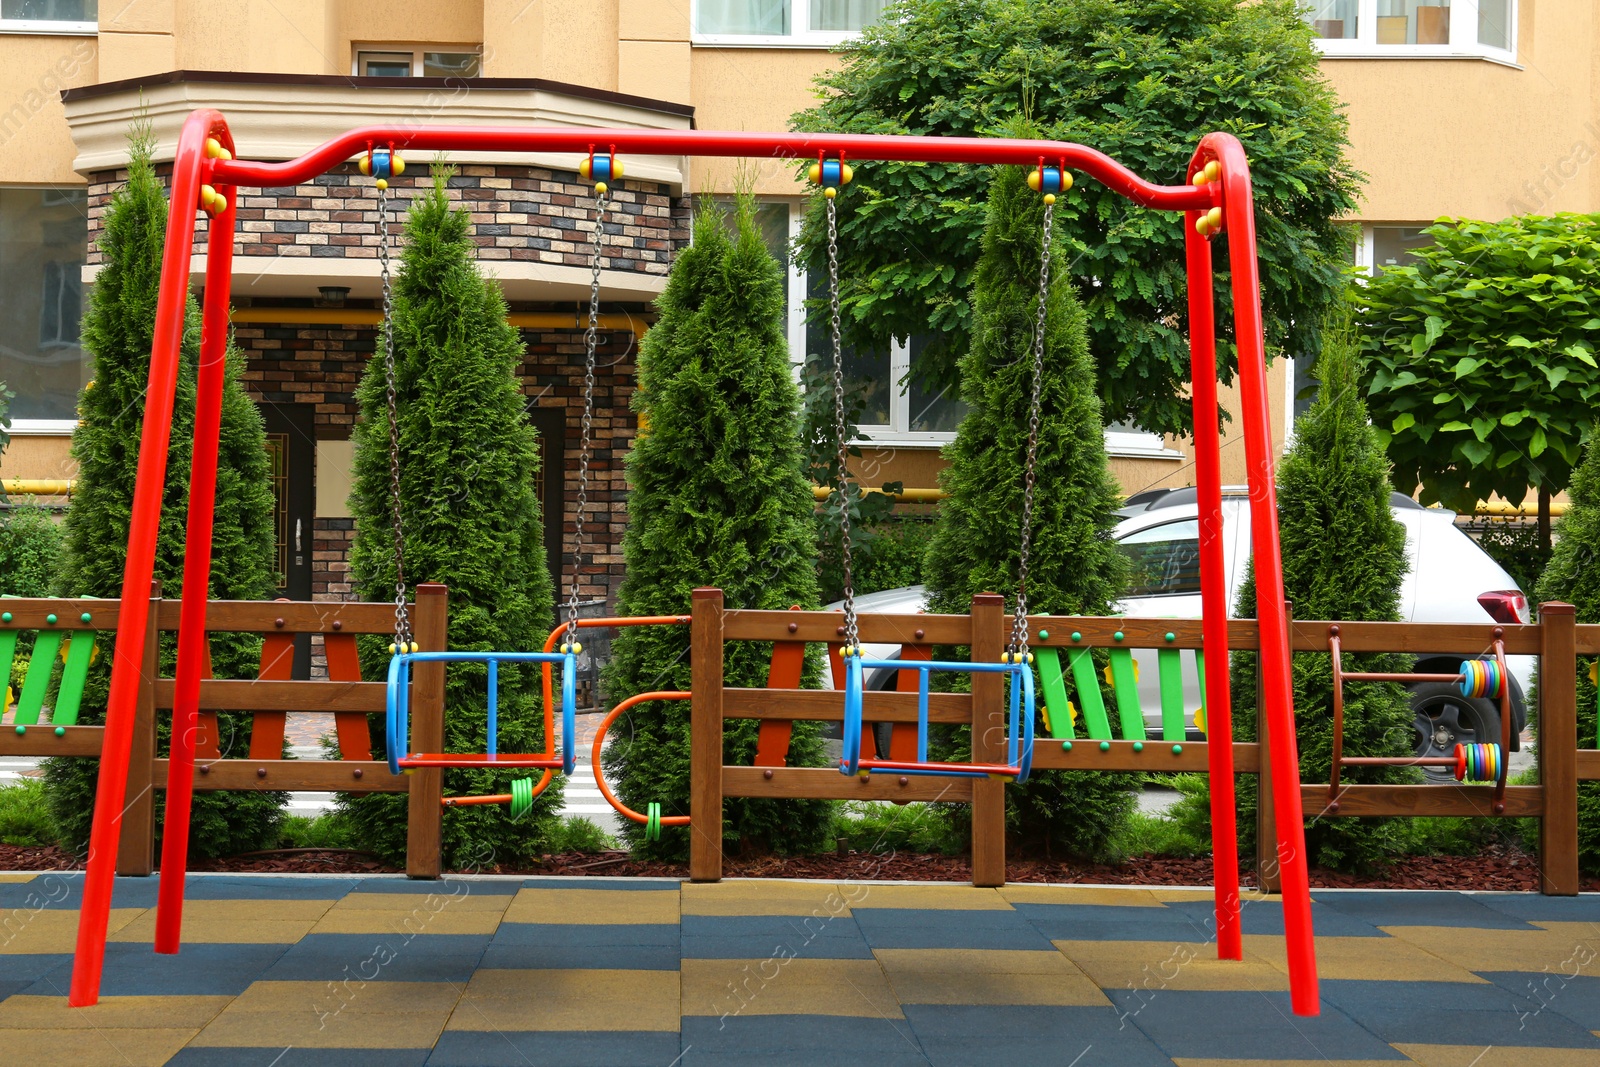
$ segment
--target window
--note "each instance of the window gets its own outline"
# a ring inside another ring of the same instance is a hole
[[[1366,268],[1374,276],[1381,275],[1386,268],[1413,264],[1416,260],[1414,249],[1432,244],[1432,239],[1423,232],[1432,224],[1419,223],[1414,225],[1370,225],[1362,228],[1361,237],[1354,250],[1356,265]]]
[[[1305,19],[1312,27],[1326,56],[1450,56],[1473,55],[1514,63],[1516,0],[1301,0]]]
[[[1200,590],[1200,568],[1198,538],[1198,520],[1190,519],[1160,525],[1134,532],[1118,542],[1118,547],[1130,561],[1130,579],[1127,597],[1140,597],[1199,594]]]
[[[15,395],[10,413],[17,431],[69,429],[76,416],[77,395],[88,377],[88,367],[78,339],[82,309],[81,278],[88,238],[86,195],[82,189],[0,187],[0,290],[8,295],[0,304],[0,378]]]
[[[476,78],[481,75],[481,48],[477,46],[453,46],[448,50],[433,50],[444,46],[416,46],[368,46],[357,49],[353,73],[358,76],[380,77]]]
[[[745,45],[803,45],[824,46],[839,43],[860,32],[882,16],[888,0],[695,0],[693,18],[694,39],[697,43]]]
[[[0,31],[10,32],[23,31],[67,32],[92,34],[97,32],[98,0],[0,0]]]

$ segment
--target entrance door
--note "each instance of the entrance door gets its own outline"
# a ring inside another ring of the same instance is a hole
[[[276,595],[293,600],[311,600],[312,594],[313,523],[315,494],[315,458],[314,413],[308,405],[261,403],[271,467],[275,518],[276,569],[279,583]],[[299,634],[296,639],[292,678],[309,679],[311,664],[311,634]]]
[[[545,548],[557,606],[565,600],[562,564],[562,553],[564,537],[564,504],[566,411],[562,408],[533,407],[529,409],[530,419],[538,434],[541,464],[536,487],[543,515]]]

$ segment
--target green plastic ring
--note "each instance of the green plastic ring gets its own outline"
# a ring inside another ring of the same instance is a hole
[[[533,783],[530,778],[515,779],[511,784],[511,798],[510,813],[513,819],[519,819],[531,810],[534,797],[533,792]]]
[[[659,802],[649,802],[647,809],[646,836],[647,841],[658,841],[661,835],[660,808]]]
[[[1109,741],[1102,741],[1099,746],[1101,752],[1109,752],[1111,748],[1111,745]]]

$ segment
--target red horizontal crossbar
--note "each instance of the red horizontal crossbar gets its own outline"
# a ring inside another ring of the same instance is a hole
[[[466,768],[490,766],[548,768],[560,768],[564,765],[560,756],[552,757],[546,754],[513,754],[491,755],[474,753],[464,754],[415,753],[400,758],[397,762],[402,767],[423,767]]]

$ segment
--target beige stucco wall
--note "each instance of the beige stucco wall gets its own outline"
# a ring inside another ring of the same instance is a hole
[[[53,480],[76,478],[77,465],[70,455],[70,437],[63,435],[14,435],[8,448],[0,457],[0,479]]]
[[[83,180],[73,171],[72,161],[75,154],[59,93],[62,89],[99,81],[96,43],[93,38],[46,35],[11,35],[3,37],[4,50],[0,68],[0,184],[83,184]]]
[[[812,78],[832,66],[839,57],[823,49],[723,49],[697,47],[693,50],[692,95],[698,128],[743,131],[787,131],[791,115],[813,103]],[[754,176],[754,191],[763,195],[794,195],[803,191],[791,162],[772,160],[748,161]],[[738,162],[731,160],[697,160],[694,176],[694,191],[732,192]]]
[[[541,78],[615,91],[636,91],[618,87],[618,0],[483,0],[481,17],[485,76]],[[688,102],[656,93],[642,93],[679,102]]]

